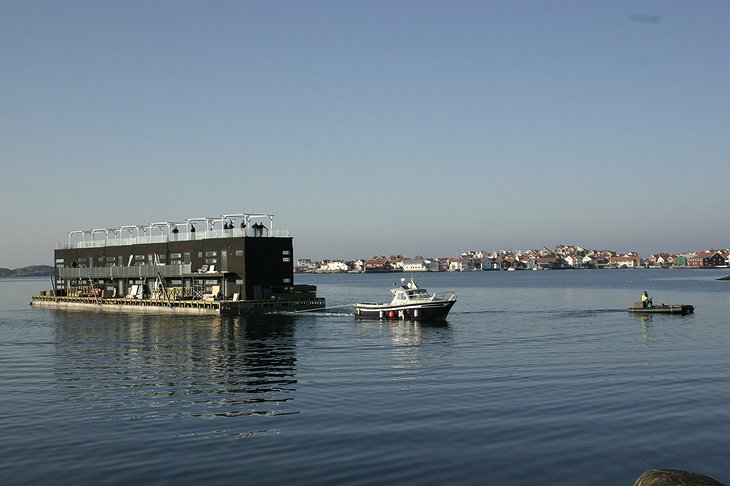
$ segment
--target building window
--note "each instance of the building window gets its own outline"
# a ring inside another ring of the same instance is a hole
[[[291,279],[289,278],[284,278],[283,281],[284,284],[289,284],[291,283]]]
[[[239,257],[243,256],[243,250],[235,250],[235,256]]]
[[[291,258],[286,256],[284,257],[283,257],[282,261],[285,262],[291,262]]]

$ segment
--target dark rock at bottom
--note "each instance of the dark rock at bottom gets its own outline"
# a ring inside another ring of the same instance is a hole
[[[696,472],[679,470],[662,469],[660,470],[650,470],[643,473],[635,482],[633,486],[726,486],[712,478]]]

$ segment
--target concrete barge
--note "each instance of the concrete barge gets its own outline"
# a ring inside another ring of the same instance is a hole
[[[113,228],[70,231],[67,243],[59,244],[54,252],[55,266],[51,289],[32,297],[31,306],[65,309],[83,309],[99,311],[239,315],[243,314],[311,310],[325,308],[325,299],[316,296],[316,287],[312,285],[294,285],[293,244],[287,230],[273,229],[273,215],[237,213],[210,218],[190,218],[177,222],[163,222]]]
[[[319,309],[325,307],[325,302],[323,298],[288,300],[232,301],[215,301],[193,300],[174,301],[169,303],[165,301],[148,299],[102,298],[97,299],[88,297],[57,297],[40,295],[32,297],[31,305],[38,307],[46,307],[58,309],[103,311],[118,312],[134,312],[180,314],[206,314],[237,315],[284,312],[296,312]]]

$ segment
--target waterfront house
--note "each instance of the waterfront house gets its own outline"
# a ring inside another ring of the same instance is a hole
[[[670,266],[674,264],[674,258],[670,254],[664,253],[658,253],[650,256],[647,260],[649,266],[656,267],[665,267]]]
[[[617,268],[637,268],[641,266],[641,258],[637,256],[633,255],[628,255],[624,256],[612,256],[609,261],[610,266]]]
[[[565,266],[573,268],[583,268],[583,256],[568,254],[563,259]]]
[[[448,258],[448,271],[467,271],[468,269],[469,260],[464,258]]]
[[[532,262],[532,268],[547,269],[559,269],[563,268],[563,264],[564,260],[558,256],[550,256],[548,257],[541,257],[535,258]]]
[[[344,262],[340,260],[324,260],[320,262],[319,271],[325,273],[346,273],[349,269],[348,265]]]
[[[374,258],[365,261],[364,272],[367,273],[384,272],[388,272],[395,271],[395,267],[391,262],[384,258]]]
[[[403,260],[403,271],[408,272],[420,272],[439,271],[438,261],[433,259],[429,259],[417,257],[418,258],[407,258]]]
[[[485,258],[481,263],[481,270],[485,271],[489,271],[497,269],[496,267],[495,269],[495,262],[493,258]]]
[[[295,272],[299,273],[308,272],[312,272],[316,270],[319,266],[316,262],[314,262],[310,259],[297,259],[297,265],[295,268]]]
[[[707,251],[695,254],[687,258],[687,266],[694,267],[715,267],[727,265],[727,259],[718,251]]]
[[[350,263],[351,271],[353,272],[362,273],[365,265],[365,264],[364,260],[358,259],[351,262]]]

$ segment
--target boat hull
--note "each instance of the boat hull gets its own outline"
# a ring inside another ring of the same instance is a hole
[[[391,319],[414,320],[441,320],[445,319],[456,301],[454,300],[437,301],[418,303],[403,305],[379,304],[355,304],[354,309],[355,317],[367,319]]]
[[[690,305],[658,305],[660,306],[646,307],[630,307],[627,312],[641,314],[669,314],[686,315],[694,312],[694,306]]]

